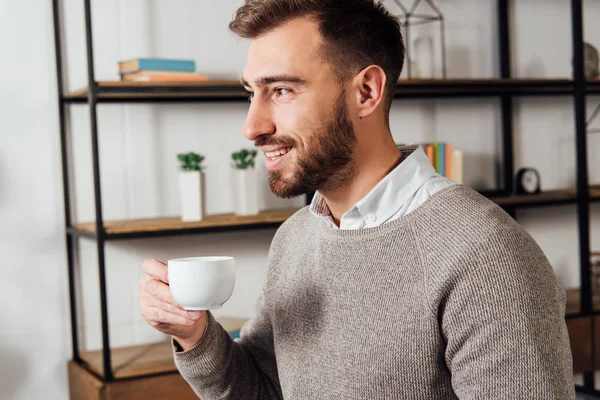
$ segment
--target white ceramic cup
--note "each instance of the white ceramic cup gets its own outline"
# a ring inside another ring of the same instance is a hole
[[[168,260],[168,275],[170,291],[174,299],[186,310],[211,310],[220,308],[231,296],[234,288],[235,280],[235,259],[231,257],[192,257]]]

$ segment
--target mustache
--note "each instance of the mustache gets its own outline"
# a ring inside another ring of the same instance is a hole
[[[273,145],[289,147],[296,147],[296,141],[293,139],[285,136],[279,137],[274,137],[271,135],[262,135],[257,137],[254,142],[255,147],[260,147],[264,146]]]

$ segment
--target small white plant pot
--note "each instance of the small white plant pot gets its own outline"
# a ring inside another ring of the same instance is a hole
[[[181,220],[187,222],[203,220],[204,214],[204,174],[199,171],[179,171],[179,180],[181,215]]]
[[[232,182],[233,180],[234,214],[242,216],[251,215],[255,215],[259,213],[258,200],[258,171],[254,168],[249,168],[247,169],[232,169],[233,177]]]

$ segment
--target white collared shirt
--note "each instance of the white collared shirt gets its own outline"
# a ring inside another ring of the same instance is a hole
[[[449,179],[438,174],[435,170],[421,146],[413,145],[400,147],[403,157],[402,162],[386,176],[364,197],[342,216],[339,229],[360,229],[376,227],[399,218],[412,212],[438,191],[456,183]],[[329,221],[332,226],[337,229],[325,200],[320,193],[316,192],[310,206],[310,211],[314,214]]]

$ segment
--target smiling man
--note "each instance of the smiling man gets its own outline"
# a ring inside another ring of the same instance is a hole
[[[151,325],[173,337],[174,357],[179,371],[202,399],[562,399],[574,398],[570,346],[564,318],[565,294],[545,256],[530,236],[499,207],[466,186],[458,185],[436,173],[420,147],[397,148],[389,128],[390,107],[405,55],[399,22],[372,0],[246,0],[229,27],[236,33],[252,40],[242,81],[252,99],[243,133],[265,153],[271,191],[284,198],[315,191],[313,202],[285,222],[276,233],[271,246],[267,278],[255,317],[243,327],[240,339],[233,341],[209,312],[185,312],[169,294],[166,266],[154,260],[145,261],[140,296],[141,311]]]

